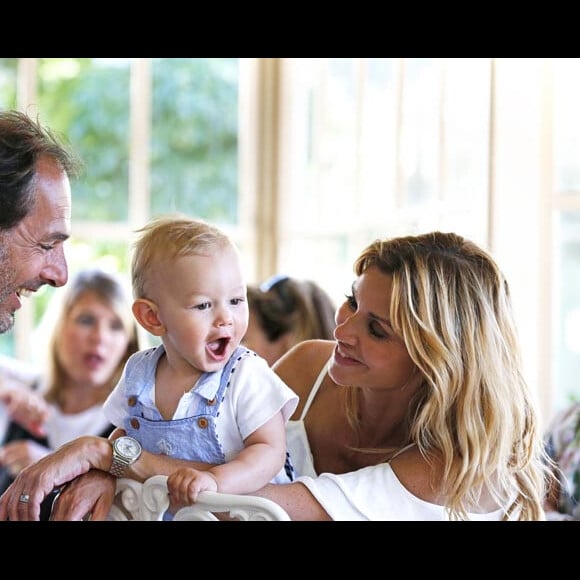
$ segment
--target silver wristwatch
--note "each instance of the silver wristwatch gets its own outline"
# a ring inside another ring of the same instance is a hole
[[[141,444],[135,439],[129,436],[122,436],[112,441],[112,461],[109,473],[119,478],[124,476],[126,468],[136,462],[139,458],[142,452]]]

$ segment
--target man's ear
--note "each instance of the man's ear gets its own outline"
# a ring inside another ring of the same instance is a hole
[[[153,302],[147,299],[141,298],[134,300],[132,307],[133,314],[136,320],[146,331],[155,336],[161,336],[165,334],[166,328],[160,320],[158,316],[158,312],[157,305]]]

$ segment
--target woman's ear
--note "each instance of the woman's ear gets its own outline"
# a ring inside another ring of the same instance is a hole
[[[166,331],[165,327],[158,317],[158,310],[155,303],[147,299],[140,299],[133,301],[132,310],[133,314],[137,322],[148,332],[155,336],[162,336]]]

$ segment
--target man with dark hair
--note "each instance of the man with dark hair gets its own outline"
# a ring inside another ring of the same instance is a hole
[[[79,167],[78,162],[53,133],[25,114],[17,111],[0,111],[0,334],[8,331],[14,325],[14,312],[21,307],[21,297],[36,291],[43,285],[62,286],[68,281],[68,269],[63,248],[63,242],[70,237],[71,225],[71,191],[69,178],[76,177]]]

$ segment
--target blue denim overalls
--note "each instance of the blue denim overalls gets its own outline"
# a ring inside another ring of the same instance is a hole
[[[164,348],[160,346],[143,353],[144,357],[154,357],[149,361],[143,361],[127,370],[126,381],[126,393],[129,412],[124,425],[126,433],[139,441],[145,450],[185,460],[216,464],[225,463],[225,455],[216,431],[216,419],[219,415],[220,407],[235,372],[237,363],[247,356],[258,356],[253,352],[242,346],[238,346],[222,370],[218,380],[217,373],[211,372],[204,373],[197,382],[191,394],[198,400],[197,408],[192,416],[180,419],[164,420],[157,409],[148,409],[149,418],[144,417],[143,405],[140,399],[143,391],[151,388],[155,381],[155,373],[158,360],[164,352]],[[287,452],[284,471],[291,482],[295,479],[295,472],[289,455]]]
[[[225,462],[225,456],[217,435],[215,423],[219,410],[237,363],[244,357],[254,353],[242,347],[238,347],[222,370],[217,390],[215,373],[204,373],[197,382],[192,394],[198,401],[197,407],[192,416],[180,419],[164,420],[156,409],[157,419],[148,419],[143,416],[143,406],[139,398],[144,389],[150,388],[150,382],[127,377],[126,392],[130,414],[125,421],[125,429],[128,435],[135,437],[148,452],[164,454],[176,458],[194,461],[219,464]],[[151,355],[159,357],[164,349],[159,347],[151,351]],[[153,381],[155,372],[156,364],[153,364]]]

